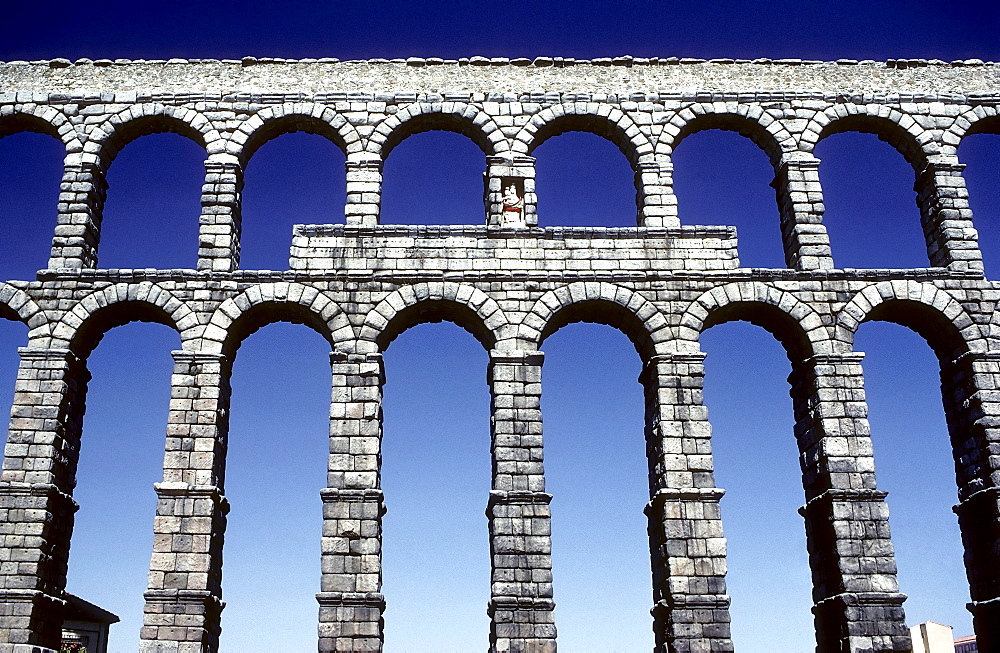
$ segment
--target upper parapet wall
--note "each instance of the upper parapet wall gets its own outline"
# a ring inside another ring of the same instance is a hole
[[[741,93],[774,91],[821,95],[846,94],[1000,96],[1000,65],[974,60],[947,62],[919,60],[890,60],[885,62],[842,60],[830,62],[792,60],[668,59],[623,57],[583,60],[539,57],[534,60],[478,57],[455,60],[424,58],[343,62],[333,59],[307,60],[260,59],[249,57],[239,60],[194,60],[142,61],[81,59],[74,63],[64,59],[0,64],[0,92],[64,93],[74,95],[134,91],[145,94],[232,93],[278,94],[291,93],[313,94],[346,93],[394,94],[399,92],[514,94],[537,92],[578,92],[630,95],[634,93],[669,95],[703,92]]]

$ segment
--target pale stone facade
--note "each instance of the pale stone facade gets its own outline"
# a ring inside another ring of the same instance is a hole
[[[956,647],[951,626],[930,622],[925,622],[914,626],[910,627],[911,640],[913,647],[913,653],[955,653]]]
[[[792,360],[791,390],[801,457],[818,651],[910,651],[884,498],[876,484],[856,328],[866,319],[894,320],[923,334],[940,358],[946,412],[956,461],[958,505],[976,631],[983,650],[1000,648],[1000,474],[1000,286],[986,279],[956,147],[967,133],[1000,130],[1000,66],[976,61],[813,62],[650,59],[473,59],[456,61],[428,59],[362,62],[260,60],[17,62],[0,65],[0,135],[25,130],[51,133],[66,146],[65,171],[49,267],[35,279],[0,282],[0,316],[25,322],[31,330],[21,359],[0,488],[0,651],[44,650],[58,645],[75,504],[72,497],[87,385],[87,356],[107,329],[130,320],[160,321],[179,331],[169,417],[142,636],[145,651],[215,651],[220,633],[222,552],[227,510],[224,478],[231,361],[244,336],[272,320],[300,321],[325,335],[331,346],[332,387],[328,487],[323,490],[322,571],[318,626],[320,651],[380,651],[382,630],[380,445],[383,349],[403,330],[421,321],[448,319],[470,330],[489,352],[494,479],[487,506],[492,562],[491,651],[554,651],[556,639],[540,405],[544,338],[564,324],[582,320],[611,324],[630,336],[643,360],[649,481],[649,525],[656,651],[731,651],[724,536],[713,472],[710,423],[702,399],[701,330],[727,320],[747,319],[774,332]],[[206,148],[197,270],[100,269],[98,251],[106,171],[118,150],[137,136],[160,131],[178,131]],[[823,223],[823,198],[813,146],[828,133],[872,130],[896,146],[913,166],[929,267],[906,270],[837,270]],[[347,154],[345,225],[296,226],[288,271],[239,269],[242,168],[266,140],[295,129],[323,134]],[[712,128],[739,130],[763,148],[773,163],[787,269],[748,269],[738,264],[735,229],[682,224],[673,194],[671,152],[686,134]],[[481,226],[379,226],[382,160],[404,137],[431,128],[467,133],[487,154]],[[637,213],[635,228],[538,228],[533,151],[545,138],[570,130],[594,131],[617,143],[636,171]]]

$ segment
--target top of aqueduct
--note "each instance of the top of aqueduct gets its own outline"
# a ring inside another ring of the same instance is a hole
[[[420,58],[343,61],[334,58],[293,60],[277,58],[136,60],[118,59],[58,59],[0,63],[0,88],[18,92],[80,94],[111,89],[126,93],[136,90],[153,93],[220,92],[324,94],[344,92],[361,95],[398,94],[402,88],[420,92],[508,93],[577,91],[651,94],[683,97],[686,93],[796,91],[806,95],[863,94],[922,97],[912,99],[927,101],[929,96],[959,96],[981,100],[996,98],[1000,87],[1000,64],[973,59],[948,62],[922,59],[891,59],[884,62],[845,59],[829,62],[796,59],[756,60],[616,57],[584,59],[554,57],[518,58],[475,57],[458,59]],[[11,99],[12,91],[0,94],[0,101]]]

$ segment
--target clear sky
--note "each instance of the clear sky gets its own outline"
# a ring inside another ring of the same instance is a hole
[[[5,10],[0,59],[228,57],[575,56],[635,56],[1000,59],[1000,8],[989,2],[868,1],[400,2],[128,2],[20,4]],[[386,646],[387,651],[470,651],[486,647],[489,572],[485,510],[490,472],[486,352],[467,332],[447,323],[413,327],[388,347],[384,437]],[[638,357],[625,335],[605,326],[574,324],[545,341],[544,412],[548,490],[553,493],[553,558],[561,651],[638,651],[651,649],[651,588],[643,506],[647,499]],[[275,324],[249,337],[235,360],[227,494],[232,503],[225,558],[222,650],[314,651],[320,520],[319,490],[324,483],[329,377],[326,341],[302,325]],[[729,552],[734,640],[740,652],[809,651],[814,647],[799,476],[784,351],[768,333],[747,323],[728,323],[705,332],[706,388]],[[112,651],[136,650],[155,502],[151,485],[160,478],[174,332],[160,325],[134,323],[111,330],[90,358],[91,382],[76,498],[80,503],[67,589],[122,616],[112,631]],[[956,491],[933,354],[921,338],[900,326],[871,322],[860,329],[880,488],[890,491],[891,522],[909,623],[934,620],[971,634],[960,539],[952,507]],[[143,137],[126,146],[111,167],[100,267],[194,267],[203,152],[175,133]],[[818,146],[834,259],[843,267],[926,266],[910,167],[896,151],[870,134],[837,134]],[[343,221],[344,154],[319,136],[289,134],[268,143],[252,158],[246,173],[243,268],[285,269],[292,223]],[[736,224],[744,265],[783,267],[770,164],[764,154],[739,134],[712,131],[686,138],[675,154],[676,191],[684,224]],[[482,223],[483,153],[458,134],[429,132],[405,140],[385,162],[383,216],[385,223]],[[613,145],[596,136],[569,132],[537,149],[539,211],[542,225],[634,225],[634,192],[628,163]],[[28,279],[46,263],[63,156],[55,140],[35,133],[0,139],[0,226],[0,279]],[[1000,273],[1000,135],[968,137],[960,152],[990,277]],[[0,320],[0,397],[9,402],[25,326]]]

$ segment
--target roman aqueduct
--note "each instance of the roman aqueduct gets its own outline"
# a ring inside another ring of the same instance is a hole
[[[657,651],[731,651],[724,537],[713,473],[710,428],[702,402],[701,330],[728,320],[748,320],[774,333],[792,360],[792,388],[819,652],[910,650],[883,493],[876,484],[855,330],[867,319],[889,320],[910,327],[925,338],[940,359],[943,396],[955,461],[959,519],[979,650],[1000,651],[1000,286],[986,279],[956,147],[968,133],[1000,130],[1000,66],[981,62],[616,59],[490,59],[381,61],[285,60],[53,61],[0,63],[0,136],[27,130],[49,134],[65,145],[65,166],[49,265],[33,279],[0,282],[0,316],[27,324],[0,483],[0,651],[42,651],[58,648],[75,505],[73,494],[88,379],[87,357],[106,330],[130,321],[155,321],[177,329],[182,345],[175,359],[142,639],[145,651],[216,651],[220,633],[222,551],[227,509],[224,481],[230,364],[243,338],[273,320],[304,323],[330,341],[332,392],[327,488],[323,490],[322,572],[318,622],[320,651],[380,651],[382,623],[380,445],[383,350],[396,335],[419,322],[446,319],[468,329],[489,353],[494,473],[488,508],[492,566],[490,651],[555,651],[549,528],[550,510],[542,464],[541,349],[547,336],[568,322],[587,321],[613,325],[631,338],[644,363],[653,616]],[[205,168],[197,270],[101,269],[98,255],[106,172],[117,152],[139,135],[177,131],[205,148]],[[823,199],[813,147],[826,136],[841,131],[875,132],[912,163],[929,263],[921,269],[838,270],[823,223]],[[322,134],[346,152],[347,198],[344,224],[296,226],[287,271],[244,270],[239,267],[242,170],[261,144],[290,130]],[[736,130],[752,139],[772,159],[787,268],[741,268],[733,228],[680,224],[672,189],[671,152],[686,135],[705,129]],[[381,162],[407,136],[428,129],[465,133],[486,153],[483,223],[475,226],[380,226]],[[567,131],[591,131],[614,141],[634,168],[638,215],[635,228],[538,228],[532,150],[549,137]]]

